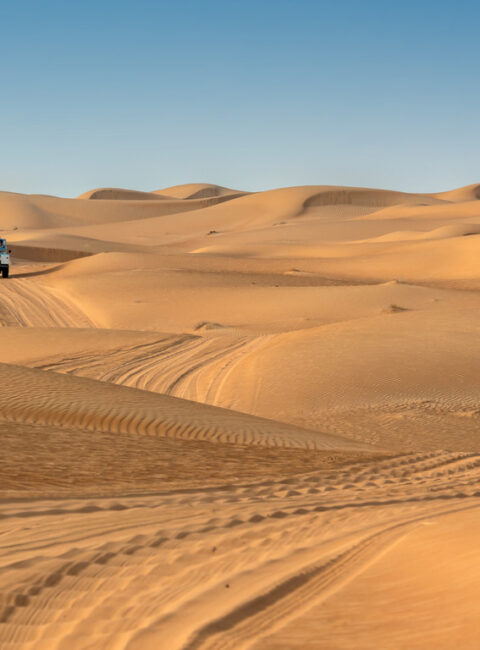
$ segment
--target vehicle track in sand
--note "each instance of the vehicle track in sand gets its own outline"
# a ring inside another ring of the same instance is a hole
[[[52,288],[43,285],[37,281],[14,277],[0,283],[0,327],[65,327],[76,328],[95,327],[94,323],[75,305],[65,297],[63,293]]]
[[[189,440],[205,440],[243,445],[250,444],[268,447],[286,447],[309,449],[357,450],[374,451],[370,446],[346,441],[339,437],[318,433],[275,421],[174,397],[69,375],[5,364],[0,364],[0,380],[5,388],[0,395],[0,420],[21,425],[42,425],[64,430],[151,436]]]
[[[235,365],[270,340],[271,336],[252,337],[223,335],[216,337],[203,337],[187,334],[180,335],[162,335],[157,342],[111,349],[101,353],[84,353],[66,356],[58,355],[34,361],[30,365],[35,368],[92,378],[105,382],[123,385],[231,409],[234,405],[222,393],[222,384],[234,369]]]
[[[100,648],[134,650],[163,647],[183,649],[247,648],[320,603],[350,582],[423,524],[449,513],[480,512],[480,454],[434,453],[405,455],[348,466],[334,472],[326,470],[251,484],[206,490],[168,491],[152,496],[5,502],[0,520],[0,647],[4,650],[47,650]]]

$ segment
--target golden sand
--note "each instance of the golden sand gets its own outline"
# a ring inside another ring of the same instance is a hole
[[[252,193],[206,184],[190,184],[144,192],[114,188],[98,188],[73,199],[0,192],[0,224],[14,254],[10,279],[0,281],[0,500],[0,650],[161,650],[190,649],[319,650],[478,649],[480,604],[480,293],[480,189],[476,185],[436,194],[416,194],[361,188],[306,186]]]

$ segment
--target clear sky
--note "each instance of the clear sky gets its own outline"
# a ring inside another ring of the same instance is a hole
[[[436,191],[480,181],[480,5],[478,1],[406,0],[95,0],[0,0],[0,190],[74,196],[93,187],[116,186],[147,190],[187,182],[210,182],[250,190],[302,184],[345,184],[419,191]]]

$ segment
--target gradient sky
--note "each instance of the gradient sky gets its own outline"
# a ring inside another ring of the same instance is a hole
[[[250,190],[302,184],[336,184],[381,187],[414,191],[437,191],[480,181],[480,38],[480,3],[463,1],[317,0],[240,0],[104,1],[0,0],[0,190],[73,196],[94,187],[111,186],[148,190],[186,182],[210,182]]]

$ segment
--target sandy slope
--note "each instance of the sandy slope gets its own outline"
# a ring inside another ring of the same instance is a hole
[[[3,388],[0,397],[0,420],[20,424],[49,425],[60,428],[98,432],[137,435],[162,436],[172,438],[209,440],[235,444],[318,449],[369,449],[369,445],[356,444],[336,436],[306,430],[293,426],[165,395],[153,394],[149,392],[51,372],[45,372],[8,364],[0,364],[0,382]]]
[[[443,637],[456,620],[455,635],[463,647],[475,648],[478,641],[478,532],[479,520],[478,455],[431,454],[345,467],[341,470],[319,472],[208,491],[168,492],[152,496],[104,499],[16,502],[4,505],[0,554],[3,602],[2,647],[48,649],[97,647],[138,649],[171,648],[322,647],[403,647],[413,639],[420,649]],[[349,630],[361,628],[361,646],[354,645]],[[373,591],[381,612],[365,597]],[[444,611],[448,616],[435,625],[437,611]]]
[[[0,500],[0,648],[42,650],[136,650],[166,648],[344,649],[478,647],[480,469],[480,296],[480,194],[478,185],[430,195],[361,188],[306,186],[249,193],[209,184],[194,183],[146,192],[117,188],[96,188],[75,199],[0,193],[0,223],[15,252],[11,278],[0,282]]]
[[[181,199],[204,198],[245,194],[247,193],[217,185],[205,183],[188,183],[174,186],[155,191],[154,193],[160,195],[168,196]]]

